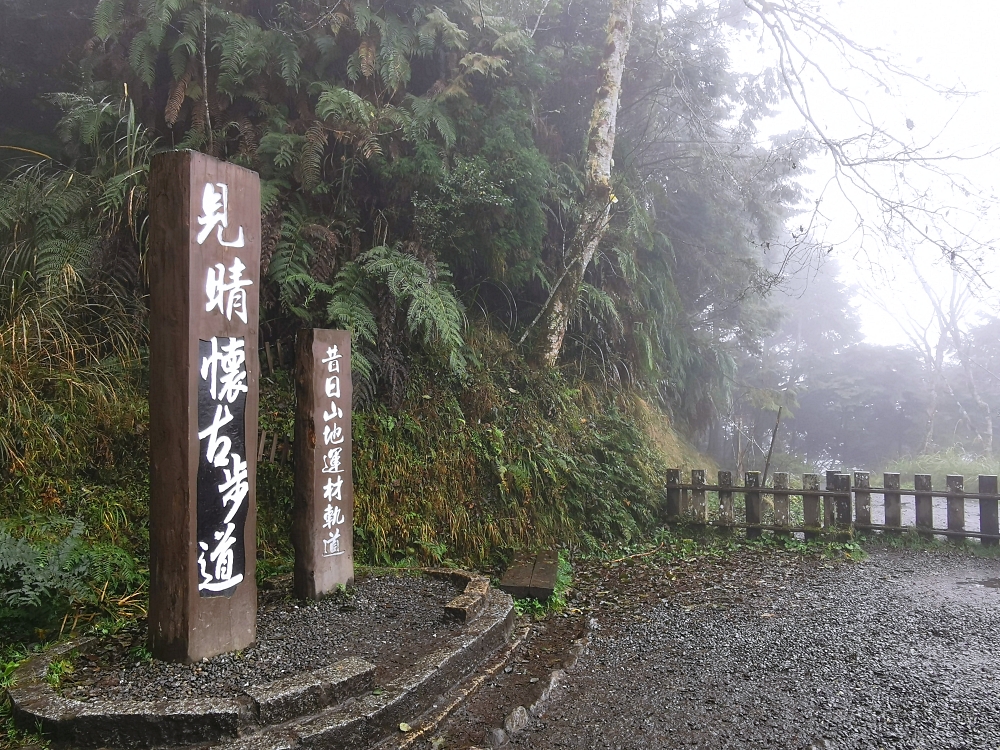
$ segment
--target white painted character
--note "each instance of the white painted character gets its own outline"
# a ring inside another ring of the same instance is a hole
[[[328,478],[325,486],[324,487],[324,500],[342,502],[342,493],[343,479],[340,475],[336,477],[336,482],[334,482],[332,478]]]
[[[224,520],[227,524],[231,522],[241,507],[244,500],[247,496],[249,491],[248,472],[248,463],[242,459],[237,453],[231,453],[232,463],[231,468],[224,469],[225,479],[218,487],[219,492],[223,494],[222,501],[224,507],[229,505],[229,510]]]
[[[324,467],[320,472],[330,474],[340,474],[344,470],[341,463],[342,448],[331,448],[324,456]]]
[[[329,529],[340,525],[345,522],[345,517],[339,506],[333,506],[332,504],[328,504],[324,512],[324,523],[323,528]]]
[[[329,538],[323,540],[324,549],[323,556],[331,556],[343,554],[340,543],[340,530],[337,529],[330,534]]]
[[[324,411],[323,417],[326,422],[336,419],[342,419],[344,414],[343,410],[331,401],[330,411]]]
[[[220,244],[226,247],[243,248],[245,243],[243,227],[239,227],[237,238],[231,241],[226,241],[223,237],[223,233],[229,224],[228,187],[226,183],[206,183],[202,198],[202,215],[196,219],[202,227],[197,236],[197,241],[199,245],[203,244],[213,229],[217,229],[217,238]]]
[[[226,466],[230,464],[229,454],[233,443],[230,438],[224,435],[219,435],[219,430],[233,420],[233,416],[228,406],[217,405],[215,416],[211,425],[198,433],[199,441],[208,438],[208,444],[206,450],[206,460],[218,467]]]
[[[244,279],[242,275],[246,267],[239,257],[235,257],[232,264],[228,270],[221,262],[208,269],[205,288],[208,301],[206,305],[206,312],[211,312],[216,309],[226,316],[227,320],[231,320],[234,313],[246,324],[248,320],[247,299],[246,287],[253,284],[252,279]],[[225,280],[227,270],[229,275],[229,282]]]
[[[328,373],[340,373],[340,363],[339,361],[342,357],[338,350],[338,346],[335,345],[327,348],[327,356],[321,360],[321,362],[328,365]]]
[[[340,380],[339,376],[332,376],[325,379],[325,392],[327,398],[335,399],[339,399],[341,396]]]
[[[240,394],[248,392],[246,378],[244,338],[228,338],[228,343],[219,349],[217,336],[211,338],[212,354],[202,359],[200,371],[202,380],[209,380],[211,398],[234,403]],[[217,372],[221,369],[222,373],[220,378]]]
[[[323,432],[324,445],[338,445],[344,443],[345,439],[343,428],[334,421],[332,429],[330,425],[324,425]]]
[[[200,553],[198,558],[199,572],[202,579],[198,586],[199,590],[205,590],[218,592],[223,591],[236,587],[244,578],[243,574],[233,575],[234,569],[234,556],[231,548],[236,540],[230,535],[234,524],[230,524],[226,532],[216,532],[215,537],[223,540],[224,546],[220,545],[210,556],[210,560],[215,563],[214,569],[209,571],[205,553],[210,549],[205,542],[199,542]]]

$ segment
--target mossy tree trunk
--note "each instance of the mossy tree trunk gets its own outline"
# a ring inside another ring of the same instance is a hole
[[[531,345],[536,360],[552,367],[557,363],[569,321],[577,303],[586,270],[593,258],[607,226],[613,197],[610,178],[622,79],[632,30],[636,0],[612,0],[606,43],[600,71],[600,81],[591,116],[586,145],[585,187],[581,217],[570,242],[564,271],[553,287],[546,302],[521,342],[532,336]]]

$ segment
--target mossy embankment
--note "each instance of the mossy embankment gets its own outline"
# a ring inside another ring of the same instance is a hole
[[[706,465],[640,394],[621,387],[599,386],[528,366],[507,340],[481,329],[470,337],[470,370],[463,379],[436,368],[433,360],[414,358],[402,397],[394,405],[371,397],[357,406],[354,417],[355,539],[358,562],[379,565],[427,565],[449,561],[485,569],[517,550],[563,543],[586,547],[606,542],[635,541],[658,524],[665,467]],[[90,437],[73,441],[74,461],[52,460],[35,435],[34,459],[12,468],[0,494],[0,573],[6,600],[0,603],[0,628],[7,643],[43,640],[113,617],[142,617],[146,595],[148,544],[148,421],[142,373],[121,382],[110,407],[89,410],[74,403],[72,429]],[[293,471],[290,465],[263,463],[258,469],[260,576],[289,570],[291,558],[289,537]],[[282,370],[261,379],[261,427],[273,432],[292,435],[294,400],[291,373]],[[58,413],[61,395],[53,391],[50,409]]]

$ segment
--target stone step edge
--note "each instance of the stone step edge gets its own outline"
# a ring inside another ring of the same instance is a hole
[[[322,711],[315,716],[296,719],[282,725],[265,728],[254,734],[217,746],[219,750],[361,750],[399,731],[400,722],[412,722],[433,706],[435,700],[473,672],[510,639],[514,624],[514,606],[510,595],[492,589],[486,597],[479,617],[457,638],[458,644],[442,647],[423,658],[406,674],[385,686],[381,693],[358,697]]]
[[[33,731],[40,730],[58,742],[72,742],[82,746],[152,747],[170,744],[187,744],[222,741],[261,727],[280,723],[312,713],[372,689],[375,666],[358,657],[350,657],[323,668],[252,687],[232,699],[188,699],[152,701],[104,701],[84,702],[62,697],[45,679],[50,664],[75,651],[84,652],[98,641],[93,638],[82,638],[66,642],[28,660],[15,671],[14,686],[9,689],[16,726]],[[463,593],[444,606],[446,614],[464,623],[472,622],[482,611],[491,589],[488,577],[461,569],[425,568],[422,572],[433,577],[442,578],[463,589]]]
[[[463,623],[469,623],[478,616],[482,610],[485,600],[491,589],[490,579],[482,575],[459,569],[435,568],[425,569],[425,573],[431,576],[448,580],[457,587],[462,588],[462,593],[445,605],[445,612],[447,616]]]
[[[85,653],[97,640],[87,638],[70,641],[31,658],[16,670],[14,684],[9,690],[16,725],[27,730],[40,730],[53,740],[83,746],[153,747],[170,743],[183,744],[219,740],[262,725],[275,724],[309,714],[372,689],[375,668],[373,664],[357,657],[348,657],[328,666],[247,689],[238,697],[227,699],[183,699],[152,701],[104,701],[84,702],[62,697],[45,679],[50,664],[76,651]]]

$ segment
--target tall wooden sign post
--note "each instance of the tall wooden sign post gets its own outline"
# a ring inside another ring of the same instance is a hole
[[[149,640],[152,653],[162,659],[187,662],[246,647],[254,642],[257,602],[255,579],[255,492],[258,395],[258,301],[260,254],[260,188],[257,174],[199,153],[177,151],[154,156],[150,177],[150,455],[151,459]]]
[[[353,581],[353,497],[351,423],[352,390],[350,356],[351,332],[322,329],[304,329],[299,331],[296,344],[296,368],[295,489],[293,519],[293,543],[295,550],[294,589],[299,598],[315,599]]]

